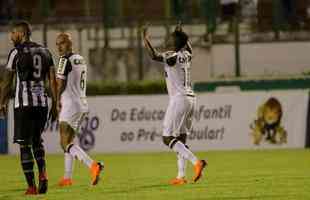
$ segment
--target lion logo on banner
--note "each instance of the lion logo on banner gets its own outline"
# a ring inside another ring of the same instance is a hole
[[[263,105],[259,106],[257,113],[257,117],[254,121],[250,126],[252,130],[251,134],[253,138],[253,144],[258,145],[264,140],[273,144],[280,144],[287,143],[287,133],[285,129],[281,125],[281,120],[283,112],[282,111],[282,107],[280,101],[273,97],[270,97]]]

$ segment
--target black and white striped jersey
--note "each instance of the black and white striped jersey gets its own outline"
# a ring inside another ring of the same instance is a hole
[[[6,69],[9,70],[14,71],[16,75],[15,94],[15,99],[14,103],[16,108],[29,107],[47,107],[48,105],[47,100],[48,102],[47,94],[45,90],[45,84],[50,68],[54,66],[52,56],[48,49],[36,43],[28,41],[22,44],[16,45],[10,52],[8,58]]]

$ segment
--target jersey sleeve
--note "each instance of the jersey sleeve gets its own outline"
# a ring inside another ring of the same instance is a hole
[[[169,65],[170,66],[174,66],[176,64],[177,58],[177,53],[175,52],[166,52],[162,54],[164,62],[165,63]]]
[[[72,69],[72,66],[69,59],[65,57],[61,57],[59,61],[57,72],[57,78],[61,79],[66,80],[69,73]]]
[[[16,61],[18,50],[14,48],[15,49],[11,50],[8,56],[8,58],[7,62],[6,69],[10,71],[15,71],[16,67]]]
[[[186,50],[186,54],[187,56],[189,61],[191,61],[193,56],[193,54],[191,52],[187,51]]]

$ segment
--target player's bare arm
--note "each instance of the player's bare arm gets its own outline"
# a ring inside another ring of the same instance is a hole
[[[152,45],[149,38],[148,27],[143,25],[142,30],[143,39],[145,47],[146,48],[148,53],[152,59],[156,61],[163,62],[163,60],[164,60],[162,56]]]
[[[185,49],[192,54],[193,52],[193,50],[190,42],[189,39],[186,45]]]
[[[55,69],[54,67],[50,67],[50,69],[48,75],[49,84],[51,92],[52,100],[52,107],[50,113],[50,115],[52,122],[56,120],[57,118],[58,113],[57,108],[57,85],[56,80]]]
[[[0,103],[0,115],[5,115],[7,110],[7,105],[10,98],[10,93],[13,81],[14,81],[14,71],[6,70],[5,70],[3,75],[3,79],[1,85]]]
[[[58,78],[56,80],[57,84],[55,85],[57,85],[56,94],[57,110],[57,113],[59,113],[61,109],[61,103],[60,101],[61,95],[65,89],[66,84],[65,80]]]

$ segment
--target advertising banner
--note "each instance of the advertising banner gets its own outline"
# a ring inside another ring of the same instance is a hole
[[[309,96],[307,91],[299,91],[244,92],[230,93],[198,93],[192,133],[188,136],[188,143],[191,149],[195,151],[230,149],[251,149],[274,148],[301,148],[305,147],[307,113]],[[88,98],[90,112],[83,122],[80,131],[77,135],[76,142],[80,144],[83,149],[93,152],[132,152],[165,151],[170,150],[162,142],[162,125],[168,101],[168,95],[140,95],[136,96],[101,96]],[[47,124],[46,129],[43,135],[45,147],[49,153],[55,153],[62,152],[59,142],[58,124]],[[19,150],[17,145],[12,144],[13,128],[12,105],[9,120],[9,153],[15,153]]]

